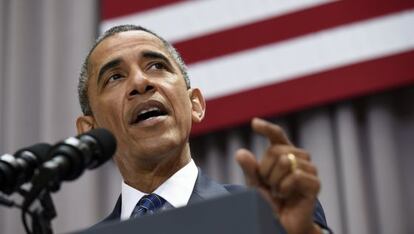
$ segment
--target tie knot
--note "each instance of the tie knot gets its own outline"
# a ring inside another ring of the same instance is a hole
[[[150,214],[161,208],[165,204],[166,200],[156,194],[149,194],[142,197],[134,209],[131,215],[131,217],[136,217],[141,216],[148,213]]]
[[[164,205],[165,201],[164,199],[156,194],[150,194],[143,196],[138,203],[138,205],[143,207],[148,210],[154,211],[160,208]]]

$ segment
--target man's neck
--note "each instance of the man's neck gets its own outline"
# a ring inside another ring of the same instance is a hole
[[[143,160],[138,161],[130,165],[118,165],[121,173],[126,184],[143,192],[147,193],[151,193],[175,173],[191,161],[191,157],[188,143],[184,148],[178,152],[175,152],[175,154],[167,155],[159,160],[155,161]]]

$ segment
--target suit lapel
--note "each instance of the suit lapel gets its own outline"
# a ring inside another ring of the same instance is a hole
[[[193,191],[189,200],[188,204],[192,204],[201,201],[216,197],[218,196],[227,195],[229,194],[229,192],[223,185],[219,184],[211,179],[207,176],[202,173],[200,169],[198,169],[198,174],[196,182]]]
[[[108,222],[109,221],[120,220],[121,212],[121,205],[122,201],[121,196],[123,195],[120,195],[112,212],[104,219],[97,224],[97,225]]]

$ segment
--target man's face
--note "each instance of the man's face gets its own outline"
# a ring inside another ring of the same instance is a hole
[[[158,38],[144,31],[129,31],[116,34],[105,39],[96,47],[90,58],[89,70],[90,74],[88,94],[91,108],[93,113],[92,122],[93,127],[103,127],[108,129],[115,135],[118,144],[116,156],[117,162],[122,164],[131,163],[137,159],[151,160],[174,152],[178,153],[187,142],[191,129],[192,121],[200,122],[205,108],[199,108],[198,101],[202,97],[198,90],[187,89],[182,73],[176,63]]]

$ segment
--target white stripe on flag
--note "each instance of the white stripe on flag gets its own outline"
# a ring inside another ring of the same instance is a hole
[[[134,24],[143,26],[154,31],[172,43],[202,35],[235,27],[276,16],[282,15],[324,4],[334,0],[263,0],[259,1],[243,0],[216,0],[200,1],[186,1],[162,7],[147,11],[116,18],[106,20],[101,23],[101,32],[120,24]]]
[[[283,42],[264,46],[193,64],[189,68],[189,73],[194,87],[201,87],[206,98],[210,99],[254,88],[295,78],[300,76],[328,70],[364,61],[398,53],[414,49],[414,10],[410,10],[342,26]]]

